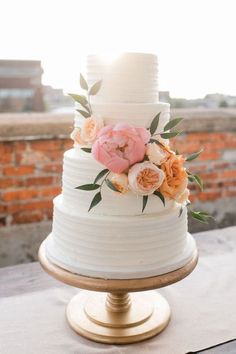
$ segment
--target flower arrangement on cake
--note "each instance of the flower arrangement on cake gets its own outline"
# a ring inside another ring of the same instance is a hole
[[[166,198],[171,199],[182,205],[180,212],[180,216],[184,207],[190,205],[188,183],[191,182],[196,183],[201,190],[203,189],[203,182],[199,176],[188,171],[185,166],[185,162],[191,161],[197,158],[203,150],[201,150],[185,157],[177,151],[172,151],[168,143],[170,139],[180,134],[177,130],[172,131],[184,118],[175,118],[168,122],[161,133],[156,133],[161,112],[158,112],[148,128],[134,126],[130,124],[121,122],[113,125],[105,125],[102,117],[93,114],[89,96],[97,94],[101,87],[102,81],[97,82],[90,88],[82,75],[80,75],[80,85],[87,93],[87,95],[69,94],[83,108],[76,110],[85,118],[81,127],[75,127],[70,137],[80,146],[80,149],[87,153],[91,153],[94,159],[105,166],[94,179],[92,183],[77,186],[76,189],[87,191],[99,190],[92,199],[88,212],[102,201],[102,190],[104,183],[110,188],[112,192],[123,194],[130,192],[136,195],[142,196],[142,205],[141,210],[144,211],[150,194],[160,198],[164,207]],[[190,215],[199,221],[205,223],[211,216],[206,212],[190,210]]]

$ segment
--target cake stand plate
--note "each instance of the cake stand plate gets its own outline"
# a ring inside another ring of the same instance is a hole
[[[197,264],[198,256],[197,249],[190,261],[183,267],[171,272],[158,276],[139,279],[104,279],[88,277],[75,274],[61,268],[53,263],[47,258],[45,248],[45,243],[43,242],[39,250],[39,260],[44,270],[57,279],[69,285],[93,291],[82,291],[72,298],[67,307],[66,315],[70,326],[79,334],[89,339],[97,342],[113,344],[124,344],[138,342],[154,336],[159,333],[168,325],[170,318],[170,308],[168,303],[157,291],[144,291],[163,287],[178,281],[190,274]]]

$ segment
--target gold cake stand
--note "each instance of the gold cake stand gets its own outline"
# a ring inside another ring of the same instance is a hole
[[[93,291],[82,291],[72,298],[67,307],[66,315],[70,326],[79,334],[89,339],[97,342],[113,344],[123,344],[139,342],[154,336],[159,333],[168,325],[170,318],[170,308],[168,302],[159,294],[155,291],[146,291],[148,290],[160,288],[171,284],[181,280],[191,273],[197,264],[198,258],[197,249],[191,261],[181,268],[176,270],[162,275],[139,279],[103,279],[83,276],[72,273],[52,263],[46,256],[44,241],[39,248],[39,260],[44,270],[49,274],[58,280],[72,286]]]

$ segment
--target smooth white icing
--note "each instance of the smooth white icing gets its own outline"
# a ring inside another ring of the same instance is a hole
[[[191,258],[195,249],[195,243],[192,237],[187,232],[187,214],[185,209],[179,218],[179,206],[156,214],[136,216],[105,216],[79,213],[75,208],[64,207],[62,195],[54,199],[54,216],[52,233],[46,243],[48,257],[55,263],[69,270],[83,275],[117,279],[139,278],[161,274],[177,269],[187,263]]]
[[[89,55],[87,58],[87,79],[89,86],[100,80],[102,80],[101,90],[96,95],[91,97],[91,103],[154,103],[158,101],[157,58],[155,54],[131,53],[123,53],[112,61],[108,61],[100,55]]]

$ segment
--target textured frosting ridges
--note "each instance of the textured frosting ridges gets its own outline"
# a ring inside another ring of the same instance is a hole
[[[88,192],[80,190],[75,190],[76,186],[88,183],[92,183],[97,175],[104,167],[94,159],[87,153],[80,150],[72,149],[64,153],[63,174],[63,203],[67,208],[71,208],[83,213],[87,213],[91,201],[97,190]],[[131,191],[124,195],[113,192],[104,184],[102,188],[102,202],[89,212],[90,214],[111,215],[142,215],[142,197],[134,195]],[[156,196],[150,196],[147,206],[145,210],[145,214],[158,213],[173,207],[175,203],[173,200],[166,200],[166,206],[164,207],[160,199]]]
[[[158,127],[157,132],[163,131],[164,125],[169,121],[170,115],[170,105],[167,103],[157,102],[159,103],[141,104],[128,104],[112,103],[106,104],[104,103],[92,104],[92,111],[95,116],[101,116],[103,119],[105,124],[115,124],[120,122],[124,122],[140,127],[149,127],[154,117],[161,111],[161,114]],[[75,119],[75,127],[81,127],[84,117],[81,116],[80,113],[76,112]]]
[[[157,58],[154,54],[134,53],[126,53],[118,56],[110,61],[106,60],[103,56],[95,55],[89,55],[87,58],[87,80],[90,85],[102,79],[102,85],[101,89],[96,96],[91,96],[91,103],[154,103],[158,101]]]
[[[83,275],[117,279],[122,278],[138,278],[155,275],[162,274],[178,268],[187,263],[191,258],[195,249],[195,244],[193,239],[187,232],[187,214],[185,209],[179,218],[179,206],[158,214],[143,215],[138,217],[132,216],[118,216],[105,217],[97,215],[85,214],[78,213],[74,208],[69,209],[64,207],[62,196],[58,196],[54,201],[54,212],[53,231],[46,244],[48,257],[55,263],[65,268]]]

